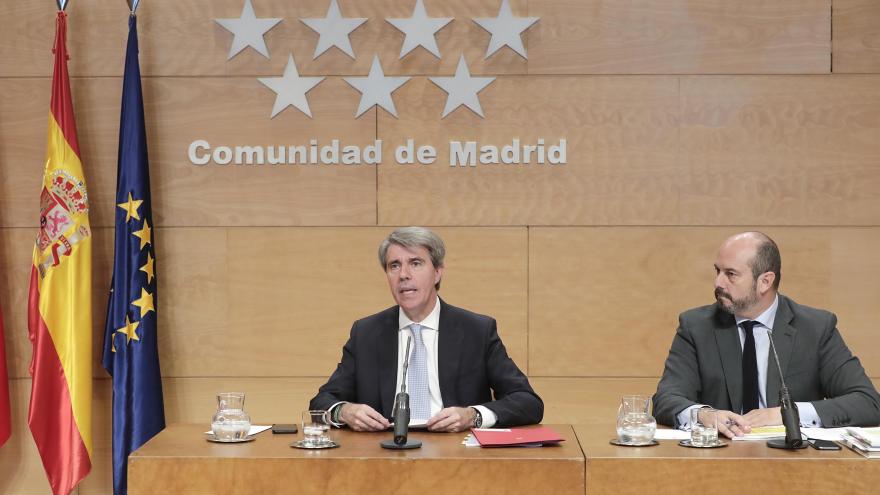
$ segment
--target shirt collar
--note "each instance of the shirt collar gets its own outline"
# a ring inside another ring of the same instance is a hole
[[[772,331],[773,325],[778,307],[778,293],[774,298],[773,302],[769,308],[752,320],[758,322],[765,327]],[[735,316],[738,327],[743,321],[747,321],[750,319],[737,316]]]
[[[414,322],[407,317],[404,311],[400,310],[399,313],[399,330],[407,328],[413,323],[417,323],[423,327],[435,330],[439,330],[440,303],[439,296],[437,296],[435,302],[434,308],[432,310],[424,320],[420,322]]]

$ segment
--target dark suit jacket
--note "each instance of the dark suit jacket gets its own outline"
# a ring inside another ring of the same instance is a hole
[[[780,294],[778,307],[772,333],[783,374],[793,400],[799,402],[812,402],[825,427],[880,424],[880,397],[857,358],[851,354],[836,327],[836,316],[829,312],[800,305]],[[742,405],[742,353],[738,330],[733,316],[716,304],[690,310],[680,315],[680,322],[654,398],[654,415],[661,424],[677,426],[676,415],[693,404],[706,404],[718,409],[740,412]],[[780,377],[771,350],[768,361],[766,392],[767,407],[779,406]]]
[[[438,368],[440,390],[444,407],[483,405],[497,414],[497,426],[511,426],[539,423],[543,416],[543,403],[530,385],[527,378],[509,357],[497,332],[495,319],[477,314],[441,302],[438,339]],[[327,409],[339,400],[366,404],[391,419],[397,377],[399,308],[396,306],[353,323],[348,342],[344,346],[341,361],[333,374],[310,403],[311,409]]]

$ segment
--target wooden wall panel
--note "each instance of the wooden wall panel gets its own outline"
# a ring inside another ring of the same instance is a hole
[[[413,109],[396,119],[380,111],[379,136],[398,145],[411,137],[417,143],[439,146],[437,163],[429,165],[387,165],[379,169],[379,223],[416,223],[426,219],[432,224],[573,225],[713,225],[717,224],[770,225],[877,225],[880,208],[877,155],[880,100],[876,76],[843,76],[682,77],[679,102],[677,81],[672,78],[573,78],[532,76],[497,80],[484,90],[480,100],[489,120],[484,124],[469,110],[461,109],[442,120],[442,102],[417,104],[440,90],[427,83],[403,87],[397,94],[399,107]],[[567,136],[569,163],[563,166],[505,165],[449,166],[448,142],[470,136],[463,129],[481,126],[475,136],[479,143],[501,146],[516,137],[529,144],[542,137],[550,141]],[[429,191],[427,212],[405,207],[406,198],[397,192],[401,187]],[[745,201],[722,200],[729,197],[749,198]],[[520,122],[531,122],[525,130]]]
[[[634,4],[595,0],[580,2],[568,0],[518,0],[510,2],[515,16],[538,16],[542,19],[523,36],[530,59],[526,61],[507,47],[483,62],[489,36],[471,18],[497,16],[499,2],[487,0],[425,3],[430,16],[456,18],[436,36],[443,58],[439,61],[422,49],[397,62],[403,36],[383,19],[410,16],[413,2],[402,0],[343,1],[340,5],[344,17],[369,17],[369,21],[351,34],[356,61],[335,48],[312,61],[318,36],[298,19],[325,16],[328,1],[314,0],[292,4],[277,0],[260,0],[254,4],[257,16],[284,19],[264,36],[270,56],[269,60],[250,49],[226,62],[232,35],[212,20],[216,18],[234,18],[240,16],[242,2],[227,2],[159,0],[139,7],[143,74],[149,76],[280,74],[289,53],[293,53],[303,74],[366,74],[374,52],[379,54],[392,70],[418,74],[453,73],[460,52],[476,62],[476,72],[492,73],[573,74],[829,73],[831,63],[831,1],[827,0],[761,2],[754,0],[732,4],[721,0],[698,2],[647,0]],[[93,0],[82,0],[69,8],[71,71],[73,76],[121,76],[127,21],[124,6]],[[50,54],[55,6],[31,3],[5,5],[0,15],[16,19],[0,47],[0,58],[11,62],[0,67],[0,76],[47,76],[51,74]]]
[[[443,57],[439,60],[421,47],[398,61],[404,35],[384,19],[410,17],[415,2],[408,0],[341,0],[339,4],[343,17],[365,17],[369,20],[349,35],[356,60],[335,47],[313,60],[319,36],[298,19],[325,17],[329,0],[309,0],[292,3],[281,0],[254,0],[256,17],[284,19],[264,36],[270,57],[266,58],[250,47],[227,61],[233,35],[213,20],[219,18],[239,18],[244,0],[218,2],[209,0],[155,0],[141,5],[138,11],[142,75],[150,76],[282,75],[289,54],[293,54],[302,75],[335,75],[368,74],[374,53],[380,55],[388,73],[427,74],[453,74],[460,53],[473,61],[478,72],[526,74],[527,61],[511,50],[505,49],[483,61],[490,34],[474,23],[472,17],[496,17],[500,1],[484,0],[427,1],[426,8],[430,17],[454,17],[453,22],[437,33],[437,43]],[[72,76],[118,76],[122,75],[128,19],[126,5],[96,0],[81,0],[68,8],[68,37],[71,56],[70,69]],[[55,4],[29,2],[13,3],[0,6],[0,18],[15,19],[0,37],[0,60],[9,61],[0,66],[0,76],[50,76],[52,71],[51,50],[53,38]],[[526,16],[527,0],[512,0],[511,5],[516,15]]]
[[[479,94],[486,121],[463,106],[442,120],[446,94],[429,81],[413,81],[395,94],[401,117],[396,120],[384,111],[379,111],[378,137],[398,147],[411,137],[417,147],[428,144],[437,147],[438,161],[430,165],[399,165],[390,154],[388,164],[379,168],[378,210],[380,224],[428,223],[438,225],[472,225],[665,224],[678,222],[677,182],[684,169],[676,160],[678,125],[678,83],[675,77],[616,78],[532,77],[499,77]],[[567,138],[567,165],[504,164],[450,167],[449,141],[477,140],[479,145],[505,146],[518,138],[522,144],[536,144],[540,137],[548,147],[562,138]],[[412,195],[401,191],[423,191],[418,209],[411,206]]]
[[[330,80],[311,91],[313,120],[292,107],[270,121],[269,117],[276,96],[254,78],[145,78],[144,84],[155,222],[160,226],[237,225],[359,225],[375,223],[375,165],[192,165],[186,156],[191,142],[202,138],[213,146],[233,146],[308,145],[311,138],[323,145],[340,138],[343,145],[371,145],[375,136],[374,115],[370,111],[357,120],[352,118],[358,102],[357,93],[344,91],[342,80]],[[12,145],[0,151],[5,194],[0,199],[0,226],[35,226],[45,146],[48,113],[49,79],[0,79],[0,90],[9,95],[0,105],[4,119],[0,127],[0,142]],[[78,129],[91,201],[90,219],[93,226],[111,226],[115,213],[115,187],[121,79],[117,78],[91,78],[72,81]]]
[[[529,315],[531,373],[536,376],[642,377],[659,375],[673,336],[678,313],[686,308],[711,302],[711,270],[715,251],[726,233],[663,228],[531,228],[529,243],[530,286]]]
[[[561,378],[533,377],[530,381],[536,391],[542,398],[545,404],[544,423],[549,424],[613,424],[616,419],[621,396],[638,394],[651,396],[656,390],[658,377],[634,378]],[[617,435],[613,429],[607,433],[609,439]]]
[[[358,120],[352,119],[358,100],[357,95],[345,91],[342,80],[328,80],[310,91],[312,119],[291,107],[271,120],[268,119],[276,95],[252,78],[218,79],[183,79],[157,79],[145,97],[151,103],[146,111],[156,119],[150,127],[157,148],[153,155],[158,164],[158,173],[153,188],[154,199],[165,208],[156,212],[159,225],[362,225],[375,223],[375,171],[372,165],[346,166],[342,165],[226,166],[209,165],[202,168],[192,165],[186,159],[187,148],[194,139],[205,139],[214,146],[244,144],[265,146],[274,145],[304,145],[314,138],[322,145],[337,137],[345,145],[372,145],[375,134],[373,113],[367,112]]]
[[[193,307],[187,319],[166,325],[176,330],[163,347],[176,350],[165,369],[168,376],[329,376],[339,359],[353,321],[392,306],[393,301],[376,257],[376,248],[390,229],[253,229],[228,230],[226,278],[220,284],[227,296],[212,304],[210,300]],[[500,333],[515,360],[526,370],[526,229],[505,229],[483,230],[452,229],[438,231],[447,241],[448,255],[441,296],[449,303],[494,316],[499,322]],[[220,313],[222,322],[216,328],[201,324],[200,314]],[[236,359],[241,355],[261,355],[258,361]]]
[[[377,247],[390,228],[337,229],[217,228],[179,229],[156,229],[160,355],[164,376],[329,376],[338,361],[353,321],[394,305],[376,256]],[[441,296],[449,303],[495,317],[508,351],[523,370],[527,370],[527,250],[526,229],[439,229],[449,249]],[[27,377],[32,345],[27,338],[27,295],[32,229],[0,229],[0,246],[5,249],[3,298],[10,377]],[[96,377],[107,376],[100,366],[107,293],[112,265],[112,229],[96,229],[93,265],[93,341]],[[241,356],[262,356],[255,360]]]
[[[687,170],[679,180],[681,223],[688,225],[878,225],[880,220],[880,167],[880,142],[877,138],[880,127],[880,78],[873,76],[768,77],[686,77],[681,80],[682,105],[681,159]]]
[[[529,74],[735,74],[826,73],[830,72],[831,0],[789,0],[768,2],[757,0],[731,2],[723,0],[692,1],[644,0],[629,3],[610,0],[530,0],[529,15],[542,16],[538,27],[529,38]]]
[[[880,4],[873,0],[833,0],[833,73],[880,73]]]
[[[533,376],[634,377],[659,376],[675,332],[678,314],[693,307],[713,303],[713,261],[723,239],[743,229],[732,227],[717,228],[530,228],[529,253],[530,262],[529,333],[530,370]],[[862,256],[876,245],[877,229],[783,228],[775,227],[764,230],[779,243],[783,259],[782,292],[798,302],[836,312],[849,347],[860,357],[870,373],[876,374],[880,367],[875,347],[877,304],[860,304],[880,289],[874,270],[866,269]],[[840,284],[857,286],[866,294],[845,304]]]
[[[0,306],[3,316],[7,369],[10,378],[23,378],[28,376],[28,367],[32,352],[32,346],[28,339],[27,312],[28,289],[33,246],[36,236],[36,229],[7,229],[0,229]]]
[[[877,279],[880,272],[880,258],[876,255],[880,240],[880,229],[874,228],[852,229],[837,228],[830,231],[835,241],[831,244],[829,269],[831,276],[831,283],[829,289],[828,308],[838,314],[839,328],[848,345],[858,355],[869,376],[880,377],[880,345],[878,345],[878,320],[880,316],[878,305],[880,298],[880,284]]]

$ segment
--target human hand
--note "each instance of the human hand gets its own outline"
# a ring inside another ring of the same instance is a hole
[[[339,416],[340,420],[352,429],[356,431],[381,431],[390,427],[390,422],[378,412],[368,405],[352,403],[345,403],[340,406],[340,412]]]
[[[775,407],[773,408],[755,409],[744,415],[744,419],[752,426],[765,426],[782,425],[781,408],[779,407]]]
[[[726,410],[717,410],[718,432],[731,439],[737,436],[742,436],[751,431],[751,425],[745,417]],[[703,422],[703,409],[700,412],[700,418]]]
[[[455,432],[466,431],[472,427],[476,414],[476,409],[469,407],[449,407],[441,410],[427,421],[426,425],[430,431],[441,432]]]

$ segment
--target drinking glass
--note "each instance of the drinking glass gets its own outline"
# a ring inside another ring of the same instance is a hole
[[[690,411],[691,439],[692,446],[702,447],[715,446],[718,442],[718,432],[717,423],[718,417],[717,410],[710,408],[695,408]]]
[[[311,410],[302,412],[303,447],[320,447],[325,446],[331,443],[328,433],[330,428],[329,412],[324,410]]]

